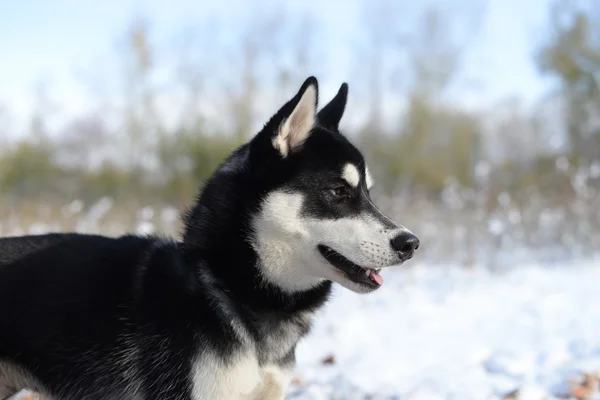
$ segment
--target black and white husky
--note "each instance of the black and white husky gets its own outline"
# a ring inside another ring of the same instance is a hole
[[[384,283],[379,270],[408,261],[420,244],[417,238],[408,230],[389,219],[372,202],[368,193],[374,182],[362,155],[337,128],[346,106],[348,86],[344,83],[333,100],[317,113],[318,83],[311,76],[254,138],[233,152],[208,181],[185,218],[183,240],[175,241],[154,237],[125,236],[117,238],[78,234],[51,234],[0,239],[0,399],[5,399],[24,387],[40,393],[43,399],[149,399],[156,400],[283,399],[294,367],[296,343],[309,332],[313,313],[327,301],[333,281],[357,293],[373,292]]]

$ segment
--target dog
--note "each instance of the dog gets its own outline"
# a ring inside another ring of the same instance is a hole
[[[163,237],[126,235],[116,238],[88,234],[54,233],[0,239],[0,399],[6,399],[24,387],[40,394],[43,399],[66,400],[128,399],[147,400],[283,399],[292,378],[297,343],[309,332],[313,315],[328,299],[334,282],[358,293],[371,293],[382,286],[381,269],[401,264],[413,257],[420,240],[409,230],[391,220],[373,204],[369,192],[374,182],[362,154],[338,128],[349,96],[346,82],[331,101],[317,113],[318,81],[309,76],[297,93],[272,116],[260,132],[230,154],[204,184],[194,205],[185,213],[182,239],[177,241]]]

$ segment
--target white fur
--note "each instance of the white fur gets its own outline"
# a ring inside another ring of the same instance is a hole
[[[192,399],[199,400],[229,399],[234,400],[282,400],[286,394],[292,375],[292,368],[282,368],[273,364],[260,367],[253,351],[238,355],[231,363],[225,364],[219,355],[204,351],[193,367],[193,378]]]
[[[315,85],[310,85],[303,94],[297,105],[291,114],[280,127],[279,130],[273,140],[273,146],[278,150],[283,157],[287,157],[292,151],[298,147],[307,139],[315,124],[316,120],[316,105],[317,95]]]
[[[370,172],[369,168],[366,165],[365,167],[365,176],[367,189],[371,189],[373,187],[374,183],[374,181]]]
[[[262,380],[257,358],[252,352],[241,354],[231,363],[225,364],[220,356],[209,351],[205,351],[200,356],[197,362],[194,363],[193,370],[193,378],[192,399],[197,400],[230,399],[241,399],[250,398],[251,394],[260,386]]]
[[[27,389],[36,392],[41,400],[53,400],[45,391],[42,385],[29,373],[11,363],[0,361],[0,399],[8,398],[16,394],[23,389]]]
[[[252,244],[260,259],[262,275],[268,280],[278,285],[283,289],[291,291],[304,290],[315,286],[323,280],[299,257],[297,245],[309,241],[311,234],[300,219],[298,214],[301,208],[303,199],[301,195],[287,195],[283,193],[275,192],[270,194],[263,204],[261,211],[253,222],[256,234]]]
[[[391,247],[389,240],[400,232],[402,228],[387,230],[381,222],[368,214],[361,215],[357,217],[328,220],[309,218],[300,215],[304,196],[300,193],[273,192],[264,201],[260,212],[253,222],[256,235],[252,244],[259,255],[263,278],[290,292],[305,290],[315,286],[324,279],[333,280],[354,291],[363,292],[367,289],[347,279],[343,273],[327,262],[319,252],[317,246],[321,244],[328,246],[355,263],[364,267],[376,269],[400,264],[398,257]]]
[[[350,186],[354,188],[358,187],[360,180],[360,175],[358,169],[354,164],[348,163],[343,167],[342,177]]]
[[[141,389],[142,385],[140,372],[137,364],[137,360],[139,356],[139,344],[134,334],[121,334],[118,338],[119,345],[118,350],[114,352],[115,363],[121,368],[123,376],[127,379],[128,385],[127,392],[133,397],[142,393]]]
[[[292,368],[282,368],[276,365],[266,365],[261,371],[262,380],[260,388],[254,393],[254,399],[259,400],[259,399],[263,400],[284,400],[287,389],[291,381],[293,372]]]

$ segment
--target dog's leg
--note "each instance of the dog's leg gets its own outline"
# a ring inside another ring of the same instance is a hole
[[[0,386],[0,400],[13,400],[14,396],[16,393],[12,388],[3,386]]]
[[[25,390],[22,390],[8,398],[8,400],[46,400],[39,395],[39,394]]]
[[[284,400],[288,386],[291,380],[291,371],[274,365],[270,365],[262,368],[262,383],[258,390],[251,396],[252,400]]]
[[[39,400],[53,400],[46,395],[42,394],[41,385],[29,374],[21,368],[17,367],[11,363],[0,361],[0,400],[18,400],[24,399]],[[26,393],[30,393],[29,397],[26,397]],[[23,391],[25,390],[30,390],[30,392]]]
[[[284,399],[285,392],[283,388],[280,383],[274,375],[269,374],[264,378],[262,389],[260,395],[256,397],[256,400],[262,399],[263,400],[280,400]]]
[[[5,363],[0,363],[0,400],[12,400],[17,393],[24,388],[16,386],[19,380],[18,377],[19,375],[15,368]]]

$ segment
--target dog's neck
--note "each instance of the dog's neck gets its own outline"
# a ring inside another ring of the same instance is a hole
[[[196,203],[186,216],[183,246],[187,261],[196,268],[208,268],[210,272],[222,285],[227,294],[257,313],[300,313],[317,309],[327,300],[331,290],[331,281],[325,281],[314,287],[304,291],[290,292],[262,279],[260,261],[256,252],[248,241],[252,231],[250,215],[258,209],[259,205],[246,202],[247,198],[260,199],[261,183],[252,181],[252,177],[245,173],[244,163],[246,159],[247,148],[242,147],[232,155],[214,176],[207,182]],[[244,192],[247,196],[238,196],[239,192]]]

